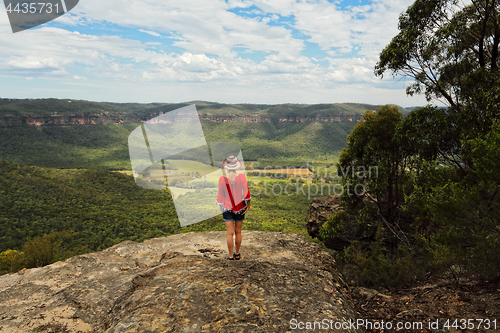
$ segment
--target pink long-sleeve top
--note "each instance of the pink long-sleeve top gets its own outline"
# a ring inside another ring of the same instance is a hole
[[[228,211],[236,213],[240,213],[244,211],[246,207],[247,202],[251,201],[251,196],[248,187],[246,176],[243,174],[238,174],[235,178],[235,184],[231,184],[229,177],[222,176],[219,178],[218,191],[218,195],[216,200],[217,204],[221,207],[223,211]],[[232,195],[235,207],[233,207],[226,183],[228,184]]]

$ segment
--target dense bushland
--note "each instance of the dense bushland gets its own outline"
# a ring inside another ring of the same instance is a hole
[[[175,211],[169,191],[148,191],[137,186],[132,177],[117,172],[89,170],[69,170],[45,169],[0,161],[0,188],[2,200],[0,202],[0,252],[9,249],[21,249],[26,239],[56,232],[69,231],[72,236],[61,243],[63,249],[80,252],[101,250],[125,238],[139,241],[151,237],[156,237],[176,232],[179,228]]]

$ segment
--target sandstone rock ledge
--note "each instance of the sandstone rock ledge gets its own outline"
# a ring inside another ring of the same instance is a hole
[[[243,231],[244,243],[241,250],[242,261],[226,261],[225,232],[188,233],[153,239],[140,243],[126,241],[100,252],[76,256],[48,266],[0,276],[0,332],[31,332],[36,328],[51,322],[66,325],[67,332],[264,332],[299,332],[290,328],[290,320],[294,318],[304,322],[327,320],[344,321],[357,318],[352,305],[344,296],[348,289],[330,256],[301,235],[252,231]],[[343,330],[343,332],[362,332],[354,330]]]

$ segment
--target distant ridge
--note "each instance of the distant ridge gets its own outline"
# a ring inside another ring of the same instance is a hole
[[[212,102],[197,101],[182,103],[115,103],[60,99],[0,99],[0,140],[2,147],[0,159],[22,164],[65,169],[90,169],[129,170],[131,166],[128,145],[128,135],[142,123],[164,113],[195,103],[207,142],[233,142],[243,149],[246,160],[280,163],[301,166],[308,160],[335,161],[343,148],[347,146],[347,137],[354,127],[363,120],[362,115],[367,110],[377,110],[377,105],[351,103],[323,104],[227,104]],[[409,112],[401,107],[401,112]]]
[[[2,98],[0,102],[0,119],[7,125],[6,121],[28,117],[32,118],[43,117],[62,117],[66,116],[73,117],[95,118],[104,117],[120,119],[124,121],[144,121],[163,113],[192,104],[196,105],[200,115],[205,116],[229,117],[245,116],[249,115],[267,117],[273,120],[289,117],[351,116],[357,119],[367,110],[375,110],[379,105],[355,103],[309,104],[276,104],[272,105],[266,104],[230,104],[202,101],[193,101],[181,103],[126,103],[94,102],[82,100],[60,99],[14,99]],[[402,111],[406,109],[399,107]]]

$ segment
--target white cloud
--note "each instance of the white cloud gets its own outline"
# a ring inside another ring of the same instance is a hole
[[[66,69],[76,64],[86,65],[88,70],[102,76],[112,71],[120,66],[115,62],[120,59],[127,58],[135,62],[145,61],[151,57],[151,52],[143,50],[140,41],[126,40],[116,36],[90,36],[55,28],[42,28],[37,30],[29,30],[16,34],[0,34],[0,42],[3,46],[0,50],[0,70],[8,75],[24,75],[28,73],[32,76],[59,76],[69,75]]]
[[[163,1],[143,0],[134,2],[86,0],[80,2],[71,13],[60,18],[56,21],[77,31],[79,26],[93,27],[97,23],[112,27],[105,33],[93,35],[68,31],[60,28],[44,28],[11,34],[10,27],[0,11],[0,77],[32,77],[36,80],[62,78],[76,82],[85,82],[86,87],[95,87],[104,82],[115,82],[110,89],[130,89],[131,96],[137,93],[129,85],[138,85],[153,92],[153,87],[164,87],[177,92],[176,98],[203,99],[204,91],[218,97],[209,100],[251,102],[250,96],[262,96],[265,100],[252,100],[256,102],[287,102],[300,97],[305,102],[332,102],[332,96],[340,96],[327,92],[361,89],[365,91],[376,91],[373,87],[379,86],[387,88],[372,72],[381,50],[397,32],[397,17],[413,0],[390,1],[376,0],[368,5],[343,8],[326,0],[181,0]],[[155,37],[166,37],[158,42],[143,42],[127,38],[126,34],[114,31],[121,27],[130,28]],[[297,31],[308,37],[309,42],[316,44],[330,56],[324,57],[301,55],[305,47],[304,40],[296,36]],[[259,62],[241,58],[238,52],[258,52],[266,54],[265,59]],[[228,9],[240,8],[260,17],[252,18],[239,16]],[[182,51],[163,51],[170,42]],[[293,21],[279,26],[280,17],[289,17]],[[400,84],[398,89],[404,92],[404,85]],[[342,97],[356,94],[343,93]],[[10,33],[2,33],[7,27]],[[238,93],[233,89],[240,89],[243,93]],[[329,65],[324,67],[324,59]],[[386,90],[394,92],[394,87]]]
[[[157,37],[162,37],[162,35],[156,32],[142,29],[137,29],[141,32]]]
[[[339,81],[355,83],[363,82],[368,83],[373,83],[379,80],[373,76],[373,70],[371,66],[372,62],[364,58],[341,59],[335,58],[328,58],[330,65],[328,69],[327,77],[333,81]]]
[[[285,51],[298,53],[303,47],[302,41],[293,38],[290,31],[282,27],[266,25],[266,21],[242,17],[226,10],[236,6],[246,7],[247,3],[234,2],[195,0],[173,0],[168,2],[147,0],[128,3],[125,7],[122,2],[117,0],[108,0],[104,2],[96,0],[89,0],[81,3],[71,12],[75,15],[82,16],[87,20],[99,22],[109,22],[120,25],[140,28],[142,32],[148,31],[163,32],[168,35],[175,31],[174,37],[179,36],[181,37],[174,45],[182,48],[191,53],[210,53],[222,56],[234,56],[233,47],[238,44],[242,45],[256,51],[271,52]]]

